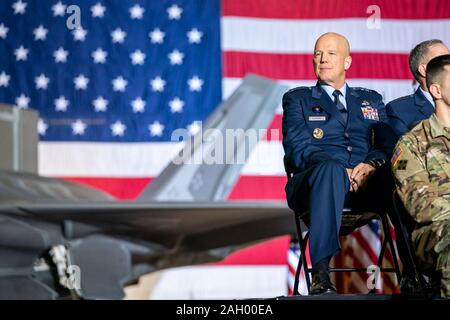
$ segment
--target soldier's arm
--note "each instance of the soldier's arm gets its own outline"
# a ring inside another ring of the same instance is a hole
[[[448,205],[448,200],[438,196],[438,192],[436,188],[430,181],[428,172],[425,164],[425,160],[421,155],[417,141],[410,135],[407,135],[402,137],[397,145],[392,161],[392,167],[396,182],[398,193],[407,210],[417,222],[421,223],[449,219],[450,209]]]
[[[299,96],[296,92],[288,91],[283,97],[282,103],[283,109],[282,127],[283,135],[283,145],[285,153],[288,158],[295,166],[298,170],[302,171],[311,165],[331,158],[328,154],[323,151],[320,147],[312,145],[310,135],[304,118]]]

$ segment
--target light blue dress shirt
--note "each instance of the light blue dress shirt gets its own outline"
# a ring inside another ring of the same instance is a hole
[[[345,97],[346,97],[346,93],[347,85],[345,82],[343,86],[338,90],[343,94],[339,95],[339,99],[340,101],[344,106],[347,110],[347,105]],[[336,89],[329,85],[325,84],[320,84],[321,88],[327,93],[333,102],[334,102],[335,98],[334,99],[333,93]]]
[[[420,87],[419,87],[421,92],[432,105],[435,109],[435,104],[433,99],[430,93],[425,91]]]

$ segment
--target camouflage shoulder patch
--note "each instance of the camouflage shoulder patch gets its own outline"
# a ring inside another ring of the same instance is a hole
[[[394,152],[394,153],[391,159],[391,163],[392,167],[396,167],[395,166],[404,152],[403,147],[399,145]]]
[[[397,170],[406,170],[407,166],[408,160],[404,159],[400,160],[398,160]]]

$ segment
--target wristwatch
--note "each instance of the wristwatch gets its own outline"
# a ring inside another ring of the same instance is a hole
[[[376,169],[380,167],[386,163],[386,160],[384,159],[374,159],[366,161],[364,163],[368,164],[375,168]]]

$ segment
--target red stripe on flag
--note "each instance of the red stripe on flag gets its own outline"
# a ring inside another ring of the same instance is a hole
[[[360,278],[365,283],[367,283],[368,275],[367,273],[355,273],[351,274],[349,279],[350,283],[348,283],[348,293],[359,293],[361,289],[356,286],[353,282],[351,278],[352,276],[356,276]],[[362,264],[362,263],[356,255],[354,249],[351,247],[347,247],[345,250],[345,255],[347,255],[352,259],[353,263],[353,267],[364,269],[362,268],[367,268],[368,266]],[[367,293],[369,290],[366,286],[367,290],[362,293]]]
[[[382,273],[381,275],[383,283],[383,288],[381,288],[381,290],[376,289],[377,293],[388,293],[386,294],[394,293],[398,291],[397,285],[393,282],[391,277],[392,273]],[[345,254],[349,255],[353,260],[356,268],[366,268],[369,266],[366,266],[362,265],[359,259],[356,255],[354,249],[348,246],[345,250]],[[357,274],[366,282],[368,277],[368,274],[360,273]],[[375,266],[376,262],[376,261],[372,262]]]
[[[217,263],[212,263],[207,265],[280,265],[287,265],[287,253],[289,249],[290,241],[290,236],[281,236],[240,250],[231,254],[222,261]]]
[[[145,188],[152,180],[152,178],[121,178],[85,177],[65,177],[64,180],[66,180],[86,185],[107,193],[120,200],[132,200],[136,199]]]
[[[222,0],[222,16],[231,16],[280,19],[327,19],[350,18],[369,18],[374,12],[367,13],[367,8],[372,5],[377,5],[380,9],[381,19],[441,19],[450,17],[450,2],[437,0],[360,0],[356,1],[338,0],[284,0],[282,1],[276,0],[233,0]]]
[[[241,176],[236,184],[233,189],[228,199],[231,200],[285,200],[285,196],[284,187],[288,179],[284,176]]]
[[[264,138],[264,140],[271,141],[282,141],[282,115],[277,113],[274,117],[267,130],[267,134]]]
[[[313,71],[312,62],[312,54],[284,54],[230,51],[224,52],[224,76],[234,78],[243,78],[248,72],[275,79],[294,80],[302,79],[305,80],[315,80],[316,77]],[[379,53],[364,53],[358,52],[351,54],[353,60],[352,66],[347,72],[347,79],[397,79],[399,80],[412,79],[408,64],[408,54]]]
[[[372,262],[376,263],[377,261],[378,256],[377,255],[373,249],[367,241],[363,236],[361,232],[362,231],[356,231],[352,233],[352,236],[356,239],[358,243],[364,250],[369,257]]]

